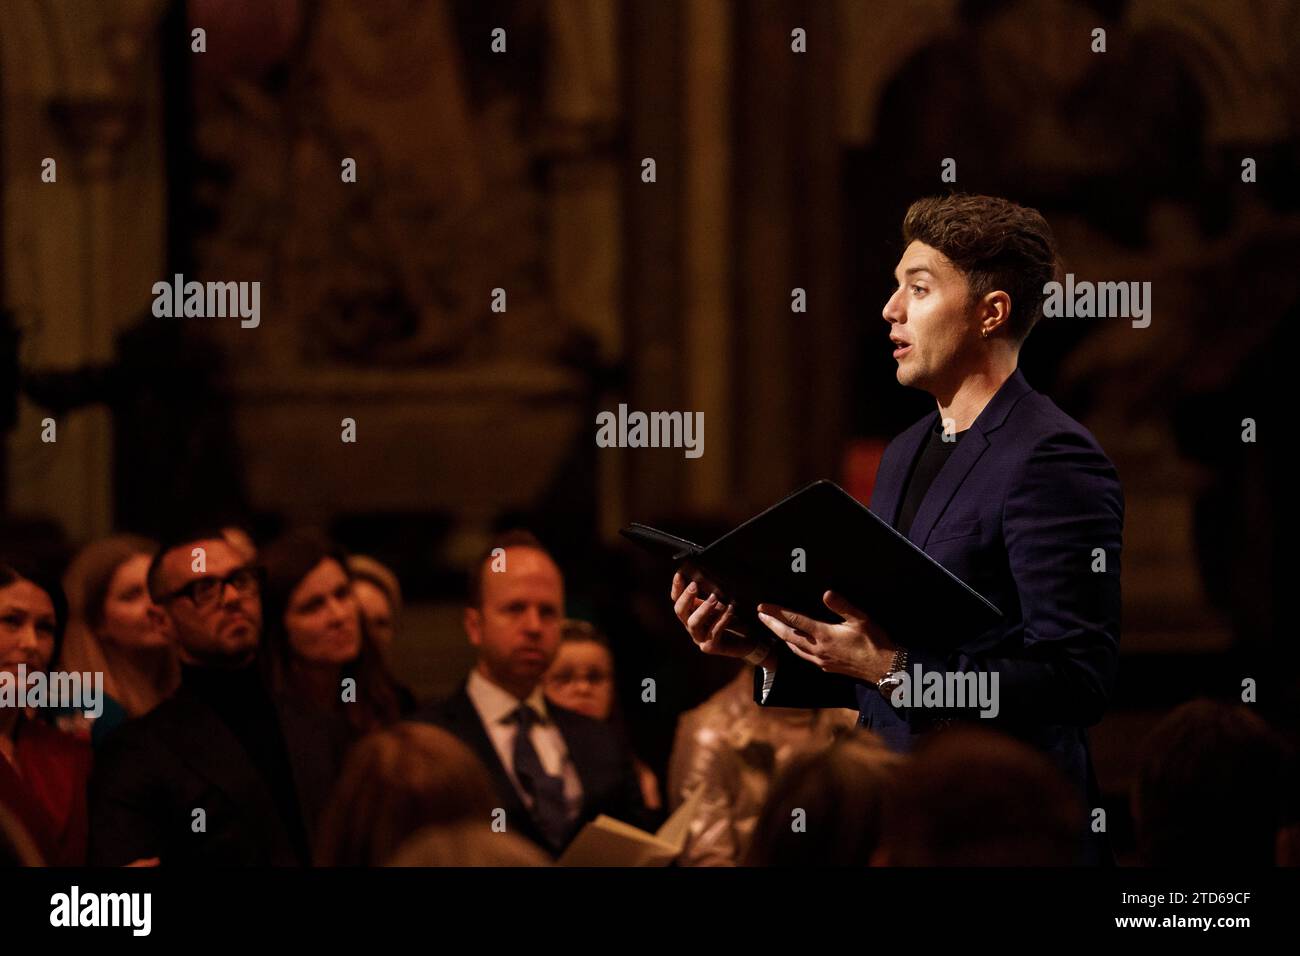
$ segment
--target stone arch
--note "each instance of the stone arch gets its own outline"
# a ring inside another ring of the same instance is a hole
[[[1181,52],[1198,81],[1209,107],[1207,135],[1214,143],[1265,142],[1295,130],[1297,79],[1289,66],[1296,54],[1296,38],[1300,33],[1300,6],[1256,1],[1230,5],[1207,1],[1172,4],[1144,0],[1133,6],[1127,21],[1134,34],[1164,34],[1173,48]]]

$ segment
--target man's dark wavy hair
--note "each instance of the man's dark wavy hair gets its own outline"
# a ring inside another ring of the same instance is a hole
[[[1045,283],[1059,279],[1060,269],[1056,244],[1050,226],[1039,212],[1001,198],[982,195],[957,194],[918,200],[909,207],[902,225],[903,248],[915,240],[935,248],[948,258],[969,281],[971,302],[995,290],[1005,291],[1012,301],[1006,334],[1019,346],[1042,315]]]

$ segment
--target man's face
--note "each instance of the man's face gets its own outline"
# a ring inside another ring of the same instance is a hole
[[[182,659],[189,663],[221,665],[239,665],[251,660],[259,643],[262,619],[260,593],[253,587],[245,594],[231,584],[225,584],[207,601],[197,603],[187,594],[164,600],[162,613],[174,634]],[[171,594],[193,582],[205,578],[221,579],[245,565],[243,557],[223,539],[194,541],[169,551],[163,558],[160,567],[160,583],[163,594]],[[196,547],[205,551],[205,565],[202,571],[194,570]]]
[[[898,286],[885,305],[881,315],[891,324],[890,337],[893,342],[899,383],[934,393],[941,392],[963,378],[972,359],[979,354],[980,328],[976,311],[969,301],[969,286],[966,279],[941,252],[919,241],[912,241],[904,252],[895,270]]]
[[[504,569],[495,571],[491,560],[486,562],[482,576],[482,599],[480,607],[466,609],[465,626],[470,642],[478,651],[480,667],[491,680],[523,699],[537,685],[555,658],[560,641],[564,605],[563,580],[560,570],[545,553],[526,547],[511,547],[504,550]]]

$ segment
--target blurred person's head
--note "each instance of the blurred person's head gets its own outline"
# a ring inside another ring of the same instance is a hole
[[[881,312],[891,327],[890,335],[905,351],[896,355],[898,382],[945,399],[968,377],[994,373],[1008,374],[1015,368],[1020,347],[1043,312],[1044,285],[1055,278],[1059,269],[1055,242],[1049,226],[1039,212],[996,197],[962,194],[918,200],[907,210],[901,231],[905,248],[894,272],[898,285]]]
[[[471,572],[469,602],[464,615],[464,626],[471,644],[477,651],[478,667],[482,675],[521,700],[527,697],[537,686],[552,663],[559,645],[564,608],[564,584],[560,569],[539,540],[526,530],[509,531],[494,538]]]
[[[302,691],[312,684],[324,689],[330,702],[342,701],[340,680],[343,676],[357,679],[357,707],[349,707],[348,713],[360,727],[396,719],[397,704],[395,692],[379,651],[369,637],[354,590],[345,552],[321,534],[304,530],[286,534],[263,549],[259,560],[265,574],[264,607],[267,664],[273,685],[280,689],[292,684]]]
[[[354,661],[361,652],[363,626],[360,605],[356,598],[344,553],[327,539],[312,532],[297,531],[279,538],[264,549],[260,562],[265,574],[263,601],[269,649],[287,661],[338,666]]]
[[[886,795],[906,758],[889,750],[879,738],[865,731],[849,731],[838,738],[830,747],[795,757],[774,779],[755,827],[746,858],[746,866],[866,866],[881,840]]]
[[[66,598],[58,577],[44,568],[20,564],[0,563],[0,671],[5,671],[17,678],[19,665],[25,665],[28,672],[48,670],[60,653],[68,614]]]
[[[348,559],[348,568],[352,576],[354,593],[360,606],[370,636],[385,655],[390,652],[401,614],[402,594],[399,580],[391,570],[373,558],[362,555],[351,555]]]
[[[398,723],[367,736],[352,748],[321,819],[317,850],[318,863],[329,866],[365,866],[385,864],[408,838],[426,826],[465,821],[490,831],[496,799],[486,770],[472,751],[453,734],[424,723]]]
[[[1060,771],[1042,754],[1021,742],[981,728],[959,726],[941,731],[921,743],[900,776],[887,804],[885,840],[873,863],[906,866],[1040,866],[1071,865],[1079,862],[1087,820],[1076,794]]]
[[[147,539],[121,535],[93,542],[81,550],[65,574],[65,584],[69,597],[71,614],[87,626],[91,634],[101,642],[131,649],[165,647],[170,643],[167,635],[149,613],[152,604],[147,585],[148,567],[158,547]]]
[[[242,527],[235,525],[228,525],[220,529],[221,537],[236,550],[243,560],[251,563],[257,558],[257,548],[250,534]]]
[[[386,865],[400,867],[518,867],[549,866],[553,863],[547,855],[529,841],[509,832],[496,832],[477,822],[465,822],[432,826],[421,830],[403,843]]]
[[[147,580],[150,596],[156,606],[149,611],[172,638],[182,661],[191,665],[240,667],[251,662],[257,653],[262,625],[262,605],[257,570],[217,531],[164,544],[150,563]]]
[[[105,673],[105,691],[133,717],[151,709],[174,688],[178,675],[175,651],[167,629],[160,625],[160,614],[149,595],[148,570],[158,545],[147,539],[130,535],[117,535],[89,543],[76,556],[63,576],[71,614],[59,667],[67,670]]]
[[[1136,827],[1139,858],[1146,865],[1270,866],[1277,862],[1298,862],[1287,858],[1294,850],[1296,781],[1294,757],[1284,740],[1248,707],[1199,699],[1182,704],[1163,718],[1144,741],[1131,803]]]
[[[600,721],[610,720],[614,702],[613,658],[606,638],[597,628],[585,621],[566,619],[561,627],[561,641],[552,665],[546,673],[543,685],[547,698],[558,705]]]

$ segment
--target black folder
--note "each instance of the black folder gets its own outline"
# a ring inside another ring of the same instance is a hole
[[[737,621],[767,631],[757,620],[756,607],[760,602],[782,606],[821,621],[837,621],[822,599],[826,590],[836,591],[865,612],[903,646],[947,650],[980,634],[1001,620],[1001,611],[833,482],[821,480],[805,486],[705,547],[635,522],[620,532],[626,537],[676,565],[686,564],[686,572],[702,585],[704,597],[712,590],[736,604]],[[802,549],[802,566],[796,550]]]

